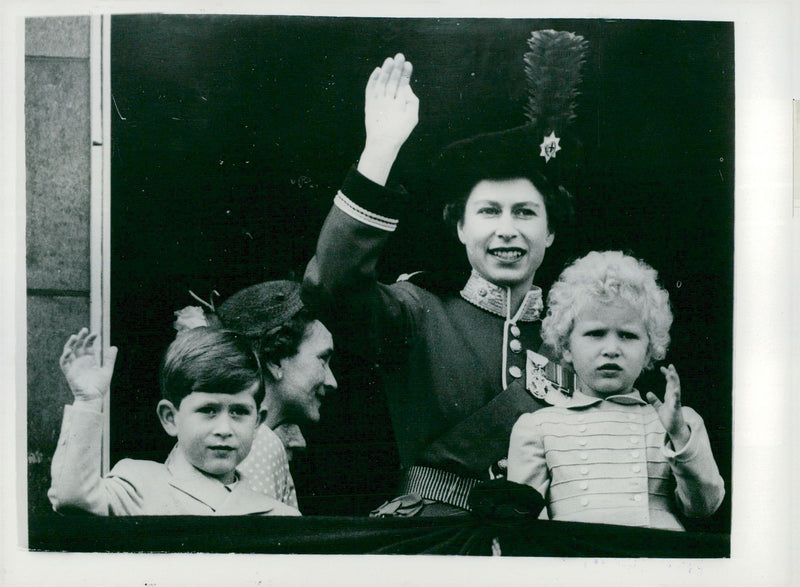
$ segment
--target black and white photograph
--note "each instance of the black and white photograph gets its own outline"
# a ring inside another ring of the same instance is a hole
[[[95,10],[14,14],[17,60],[14,126],[16,237],[13,334],[16,411],[10,421],[17,497],[6,507],[20,526],[11,540],[30,557],[86,557],[135,569],[168,553],[205,566],[215,559],[248,563],[235,584],[298,584],[314,566],[400,569],[434,565],[412,584],[446,584],[464,572],[463,584],[504,583],[541,565],[557,575],[624,584],[670,568],[668,581],[709,585],[713,571],[738,569],[744,548],[767,548],[748,528],[787,540],[730,584],[790,584],[793,507],[785,495],[796,472],[790,454],[791,382],[791,171],[782,158],[792,134],[760,134],[777,126],[767,109],[753,119],[757,99],[791,109],[792,55],[782,56],[764,70],[747,53],[787,6],[775,1],[777,11],[633,13],[463,10],[282,10]],[[780,73],[786,72],[786,95],[758,96]],[[120,577],[144,585],[183,584],[180,576],[135,578]],[[258,567],[279,560],[285,568],[276,576]],[[360,582],[330,571],[326,580]],[[611,560],[626,570],[612,580]],[[213,582],[216,570],[191,582]]]

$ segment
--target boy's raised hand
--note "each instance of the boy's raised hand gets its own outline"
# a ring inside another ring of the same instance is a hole
[[[393,57],[388,57],[380,68],[375,68],[368,81],[365,93],[365,113],[366,143],[358,165],[359,172],[369,179],[381,185],[385,185],[391,167],[400,149],[418,122],[419,100],[410,87],[410,81],[413,68],[411,63],[405,60],[403,54],[399,53]]]
[[[113,372],[117,351],[117,347],[110,347],[104,355],[104,364],[100,365],[100,348],[96,344],[97,334],[89,334],[88,329],[83,328],[76,334],[71,335],[65,344],[59,363],[62,371],[74,396],[76,401],[82,401],[95,402],[103,397],[108,390]]]
[[[650,392],[646,394],[647,401],[655,408],[660,420],[671,440],[675,450],[679,451],[688,442],[690,431],[683,417],[681,409],[681,390],[679,377],[674,365],[670,364],[667,368],[663,367],[659,368],[666,378],[666,387],[664,401],[660,401],[654,393]]]

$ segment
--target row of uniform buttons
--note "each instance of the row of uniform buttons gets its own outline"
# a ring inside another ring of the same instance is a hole
[[[638,417],[634,414],[632,413],[628,413],[630,414],[627,414],[627,418],[630,422],[634,420]],[[580,422],[585,422],[586,418],[585,415],[582,414],[578,416],[577,420]],[[635,426],[634,424],[630,424],[631,427]]]
[[[519,353],[522,349],[522,343],[518,338],[521,332],[519,328],[516,324],[511,324],[509,328],[511,334],[514,338],[509,341],[509,348],[514,353]],[[508,371],[511,376],[516,379],[520,378],[522,375],[522,371],[520,367],[514,365],[509,367]]]
[[[643,495],[639,494],[636,494],[630,497],[630,501],[641,502],[643,499]],[[586,497],[582,497],[580,501],[580,502],[583,507],[587,507],[589,504],[590,500]]]
[[[628,414],[628,420],[631,421],[628,428],[632,431],[638,430],[639,426],[633,422],[636,418],[636,414]],[[632,471],[635,473],[641,473],[642,469],[639,464],[632,465]],[[630,439],[631,444],[639,444],[640,438],[637,436],[631,436]],[[641,453],[637,450],[633,450],[630,457],[638,459]],[[641,501],[642,495],[636,494],[631,499],[635,501]],[[638,486],[638,481],[632,478],[631,483]]]
[[[631,471],[636,474],[641,473],[642,469],[641,464],[632,464]],[[643,498],[643,494],[635,494],[630,497],[630,501],[641,502]],[[638,459],[641,455],[640,450],[632,450],[630,453],[631,458]],[[588,481],[583,481],[579,484],[580,490],[587,491],[589,487]],[[639,436],[630,436],[629,440],[631,444],[639,444],[640,440]],[[579,501],[583,507],[588,507],[589,501],[588,497],[584,497]],[[589,467],[583,466],[580,470],[581,474],[586,477],[589,473]],[[636,479],[631,479],[630,484],[636,487],[640,487],[640,480]],[[580,438],[577,443],[581,446],[586,446],[588,441],[584,438]],[[588,460],[588,453],[582,452],[579,457],[583,460]],[[584,432],[588,429],[585,424],[578,427],[579,432]],[[637,430],[637,424],[631,423],[629,427],[631,431]],[[632,421],[636,419],[635,414],[629,414],[628,419]],[[585,422],[585,416],[579,415],[578,422]]]
[[[629,429],[633,432],[637,431],[640,427],[635,423],[633,422],[636,418],[636,414],[628,414],[627,417],[630,422]],[[640,441],[640,437],[632,435],[630,439],[631,444],[638,445]],[[637,473],[641,472],[641,468],[638,464],[633,467],[633,471]],[[639,452],[633,450],[631,454],[633,458],[639,458]]]

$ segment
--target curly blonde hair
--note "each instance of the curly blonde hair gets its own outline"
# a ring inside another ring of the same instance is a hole
[[[621,299],[629,303],[640,312],[648,335],[648,361],[644,368],[650,369],[655,362],[665,358],[670,339],[669,332],[673,319],[668,292],[658,284],[656,270],[646,263],[619,251],[593,251],[575,261],[566,267],[550,290],[547,300],[548,310],[542,324],[542,337],[544,342],[551,347],[558,359],[562,358],[577,315],[588,302],[610,303]]]

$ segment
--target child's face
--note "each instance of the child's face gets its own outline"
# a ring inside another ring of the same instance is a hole
[[[205,473],[227,484],[233,482],[235,467],[249,454],[257,427],[262,419],[254,398],[259,383],[254,383],[251,387],[236,394],[193,392],[183,398],[177,410],[166,418],[162,417],[162,423],[169,434],[177,437],[178,447],[193,466]]]
[[[624,300],[618,300],[612,303],[591,302],[585,305],[576,316],[568,341],[568,347],[563,354],[565,360],[571,362],[576,372],[580,391],[592,397],[605,397],[609,395],[630,393],[648,359],[649,340],[645,325],[638,310]]]

